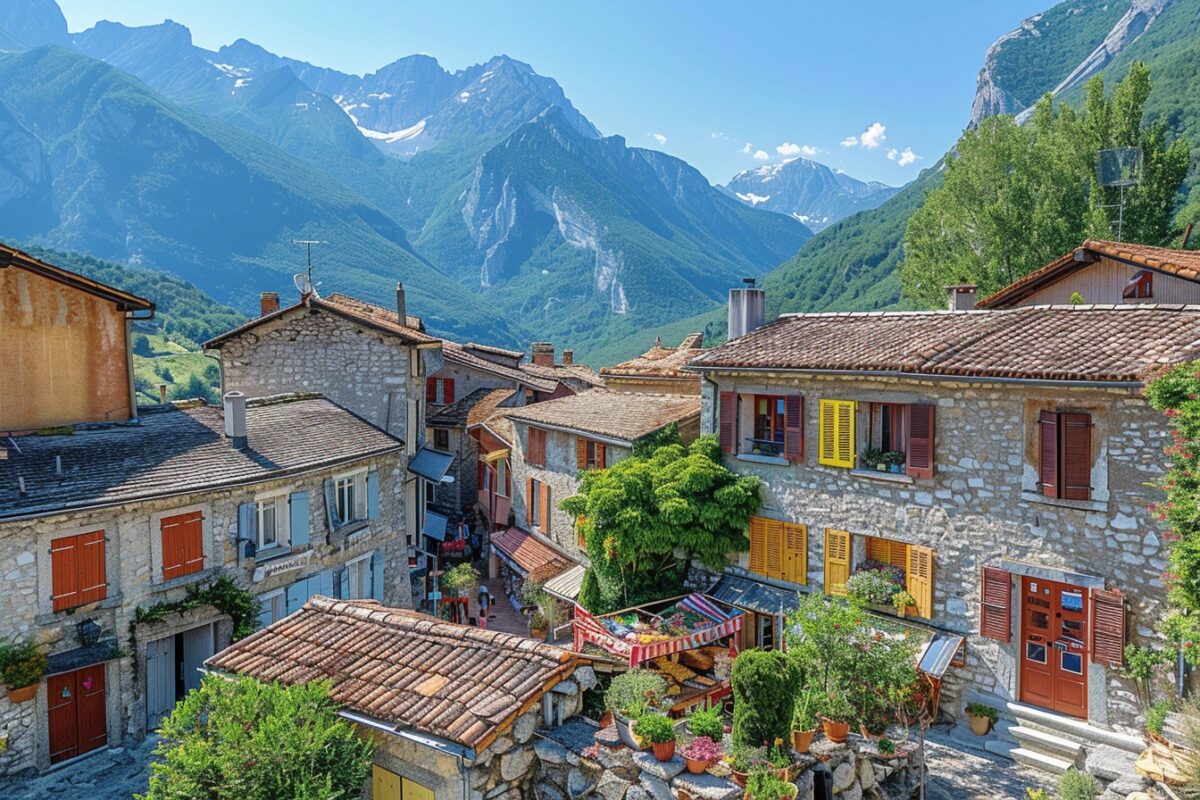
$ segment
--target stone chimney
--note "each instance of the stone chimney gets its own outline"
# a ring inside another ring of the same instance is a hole
[[[960,284],[945,287],[948,294],[948,309],[951,311],[959,311],[972,310],[975,306],[976,300],[977,286],[973,284]]]
[[[159,403],[162,407],[167,405],[168,391],[168,387],[166,383],[158,383],[159,399]]]
[[[573,364],[573,350],[569,349],[564,349],[562,356],[562,363],[565,367]]]
[[[539,366],[550,367],[554,367],[555,349],[554,344],[550,342],[534,342],[531,347],[532,353],[532,363]]]
[[[260,294],[260,316],[265,316],[271,313],[278,311],[280,307],[279,296],[277,292],[271,291],[265,291]]]
[[[226,435],[238,449],[244,449],[247,445],[246,399],[244,393],[237,391],[226,392],[223,398],[224,404],[225,431]]]
[[[397,318],[400,325],[407,326],[406,297],[405,290],[402,282],[397,282],[396,287],[396,300]]]
[[[734,288],[729,291],[728,316],[728,339],[732,341],[753,331],[765,323],[765,290],[756,287],[754,278],[744,278],[745,288]]]

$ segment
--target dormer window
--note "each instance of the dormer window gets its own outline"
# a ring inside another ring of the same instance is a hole
[[[1149,270],[1139,270],[1130,279],[1123,291],[1123,299],[1149,299],[1153,297],[1153,273]]]

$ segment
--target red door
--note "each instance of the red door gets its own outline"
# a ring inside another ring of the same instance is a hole
[[[50,760],[52,764],[60,762],[105,746],[107,741],[105,690],[105,669],[102,663],[74,671],[50,676],[46,679],[49,715]]]
[[[1076,717],[1087,719],[1087,686],[1086,669],[1087,655],[1086,604],[1087,592],[1082,588],[1068,584],[1025,577],[1022,581],[1022,618],[1020,690],[1021,701]]]

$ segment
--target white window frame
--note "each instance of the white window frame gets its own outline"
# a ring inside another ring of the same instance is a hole
[[[371,560],[372,554],[367,554],[345,562],[346,576],[342,591],[347,599],[371,599],[373,592],[373,576]],[[363,587],[363,576],[361,564],[366,563],[365,576],[368,584]],[[357,595],[354,588],[356,581],[359,585]],[[359,571],[356,580],[354,577],[357,571]]]
[[[366,520],[368,515],[367,502],[367,468],[334,475],[334,485],[338,516],[343,525],[349,523]],[[343,503],[342,491],[343,484],[351,480],[350,487],[353,491],[353,516],[347,515]]]
[[[263,593],[258,598],[262,608],[271,611],[271,624],[287,616],[286,607],[286,590],[282,588]],[[278,617],[275,616],[274,609],[274,603],[277,598],[282,600],[282,615]]]
[[[291,490],[287,489],[260,494],[255,496],[255,516],[256,546],[259,551],[290,547],[290,506],[289,501]],[[263,534],[264,530],[263,519],[264,506],[269,502],[274,502],[275,541],[269,544],[264,543]]]

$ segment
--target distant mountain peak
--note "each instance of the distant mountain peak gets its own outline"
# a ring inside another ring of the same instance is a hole
[[[776,163],[743,170],[731,179],[725,190],[748,205],[788,215],[817,231],[857,212],[877,207],[900,190],[875,181],[864,182],[812,160],[797,156]]]
[[[55,0],[4,0],[0,5],[0,31],[26,46],[33,47],[49,44],[67,45],[69,41],[66,20]]]

